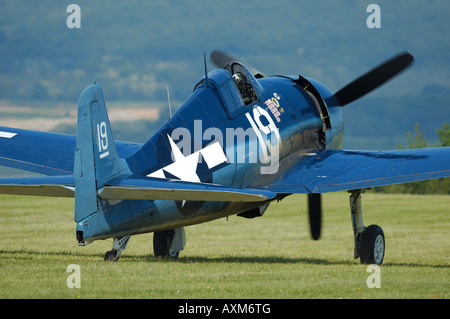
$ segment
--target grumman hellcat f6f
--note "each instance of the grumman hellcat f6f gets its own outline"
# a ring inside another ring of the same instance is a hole
[[[95,82],[82,92],[78,104],[77,132],[75,136],[4,127],[0,127],[0,165],[38,173],[43,176],[0,178],[0,193],[24,195],[75,197],[76,240],[81,247],[100,239],[113,238],[113,248],[105,254],[105,260],[117,261],[133,235],[154,232],[153,246],[155,255],[176,258],[183,249],[186,241],[184,227],[234,215],[250,218],[262,216],[270,204],[292,194],[305,194],[308,198],[309,223],[313,239],[319,239],[321,232],[321,193],[349,190],[355,247],[354,258],[360,258],[361,263],[382,264],[385,252],[385,237],[382,229],[376,225],[364,226],[362,216],[361,193],[372,187],[450,176],[450,147],[385,151],[358,151],[342,150],[343,128],[342,107],[371,91],[401,72],[414,61],[409,53],[400,53],[334,93],[316,80],[299,75],[291,76],[268,76],[221,51],[213,51],[210,58],[219,68],[208,73],[205,60],[205,75],[195,86],[192,94],[154,135],[143,144],[114,141],[101,86]]]

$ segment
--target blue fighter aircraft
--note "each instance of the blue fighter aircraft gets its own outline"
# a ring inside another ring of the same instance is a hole
[[[385,151],[364,151],[342,150],[343,127],[342,108],[390,79],[410,65],[414,58],[408,53],[400,53],[334,93],[316,80],[302,76],[268,76],[221,51],[213,51],[210,58],[220,68],[207,73],[205,60],[205,76],[196,84],[192,94],[154,135],[144,144],[114,141],[101,86],[95,83],[84,90],[79,98],[76,136],[4,127],[0,127],[0,165],[41,174],[36,176],[0,179],[0,193],[75,198],[74,217],[78,244],[83,246],[100,239],[113,238],[113,248],[105,254],[105,260],[117,261],[133,235],[154,232],[153,246],[155,255],[177,258],[186,241],[184,227],[234,215],[251,218],[263,215],[269,204],[291,194],[307,194],[310,228],[313,239],[319,239],[321,230],[321,193],[347,190],[350,194],[350,207],[354,236],[354,258],[360,258],[361,263],[382,264],[385,251],[385,237],[382,229],[376,225],[364,226],[362,216],[361,193],[372,187],[450,176],[450,147]]]

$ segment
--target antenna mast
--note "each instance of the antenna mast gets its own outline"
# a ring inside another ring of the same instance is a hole
[[[169,87],[167,85],[167,93],[168,99],[169,111],[170,119],[172,119],[172,113],[170,99]]]
[[[206,53],[204,53],[204,62],[205,78],[205,82],[207,88],[208,86],[209,81],[208,78],[207,66],[206,57]]]

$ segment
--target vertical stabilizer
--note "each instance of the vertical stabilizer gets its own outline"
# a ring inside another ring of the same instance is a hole
[[[75,181],[75,221],[78,222],[88,216],[101,210],[101,205],[98,199],[97,190],[102,187],[106,181],[112,178],[130,173],[128,166],[125,161],[118,156],[114,142],[103,95],[101,85],[95,84],[86,88],[82,93],[79,99],[78,108],[77,136],[74,167]]]

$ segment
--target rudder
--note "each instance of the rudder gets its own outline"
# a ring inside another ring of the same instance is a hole
[[[92,214],[101,211],[101,204],[98,198],[97,192],[99,188],[103,187],[104,183],[112,178],[131,173],[125,160],[119,157],[115,146],[101,86],[95,83],[85,89],[80,96],[78,104],[77,136],[74,167],[75,183],[75,214],[74,218],[77,223]]]

